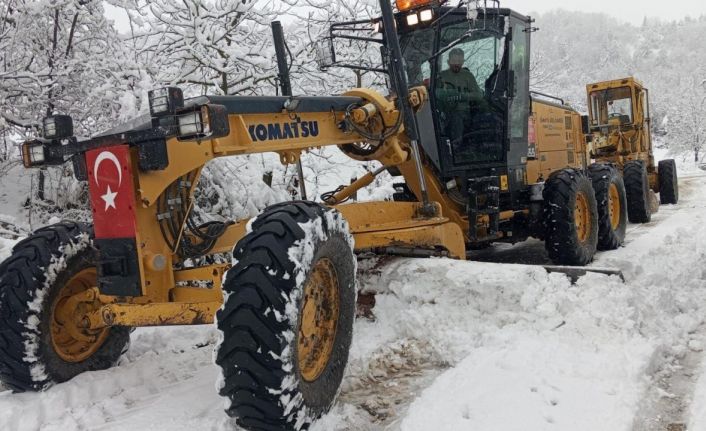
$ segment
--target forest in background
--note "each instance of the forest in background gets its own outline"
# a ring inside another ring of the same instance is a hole
[[[37,227],[56,217],[86,218],[86,186],[73,180],[70,166],[28,171],[21,170],[16,146],[24,140],[38,135],[42,118],[52,113],[72,115],[78,137],[94,135],[147,110],[147,90],[172,84],[184,88],[188,97],[201,94],[272,95],[277,93],[276,67],[269,23],[279,19],[284,23],[290,50],[295,94],[319,95],[338,94],[354,86],[383,86],[385,77],[337,69],[322,73],[315,63],[315,42],[325,34],[331,22],[377,16],[377,0],[185,0],[180,2],[133,0],[50,0],[16,1],[0,0],[0,185],[7,194],[20,194],[22,199],[0,199],[0,213],[16,217],[16,224]],[[701,37],[706,34],[706,17],[670,22],[648,20],[636,27],[605,15],[556,10],[536,17],[539,31],[533,34],[531,88],[561,97],[578,110],[584,112],[586,83],[635,75],[650,89],[654,133],[658,144],[667,148],[683,163],[703,162],[706,133],[706,55]],[[239,219],[255,215],[265,206],[291,197],[295,192],[294,169],[280,165],[277,156],[259,155],[213,161],[205,172],[196,200],[201,209],[221,217]],[[310,198],[363,173],[372,166],[348,160],[333,149],[314,150],[303,158]],[[106,17],[104,3],[126,10],[130,18],[130,30],[121,32]],[[347,53],[361,62],[380,63],[378,52],[350,46]],[[381,199],[392,194],[391,179],[382,177],[370,193]],[[20,177],[24,190],[8,190],[7,179]],[[273,172],[273,185],[269,188],[261,179],[264,172]]]

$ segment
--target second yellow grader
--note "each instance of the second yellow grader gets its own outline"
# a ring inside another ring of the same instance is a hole
[[[649,98],[649,91],[637,79],[630,77],[621,79],[589,84],[587,90],[589,113],[587,121],[587,136],[591,150],[591,157],[602,163],[611,164],[622,171],[626,188],[629,220],[634,223],[645,223],[651,221],[651,214],[657,211],[659,204],[654,194],[659,192],[659,201],[663,204],[677,204],[679,197],[676,163],[673,159],[661,160],[656,166],[654,161]]]

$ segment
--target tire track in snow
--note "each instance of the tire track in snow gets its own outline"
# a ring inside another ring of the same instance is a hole
[[[690,334],[687,346],[676,347],[676,352],[670,349],[656,351],[648,373],[650,383],[641,401],[635,416],[632,431],[657,431],[686,429],[686,425],[689,421],[690,409],[703,358],[703,347],[706,340],[706,325],[702,324]],[[681,199],[678,205],[662,206],[657,214],[653,215],[653,221],[644,225],[635,225],[631,232],[632,241],[649,234],[651,226],[668,223],[670,218],[676,215],[682,216],[686,213],[705,212],[706,203],[698,193],[704,186],[703,175],[680,178]]]
[[[659,431],[684,429],[689,420],[690,407],[694,393],[702,360],[703,338],[706,333],[706,328],[702,325],[689,343],[689,348],[679,352],[675,355],[668,352],[658,352],[656,356],[657,362],[657,367],[650,375],[651,383],[642,400],[632,428],[633,431]]]

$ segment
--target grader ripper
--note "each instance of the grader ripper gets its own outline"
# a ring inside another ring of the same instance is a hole
[[[335,24],[330,37],[381,43],[392,96],[385,97],[370,89],[356,89],[337,97],[199,97],[185,102],[179,88],[169,88],[150,92],[150,116],[88,140],[74,139],[70,118],[58,115],[45,119],[44,137],[22,145],[26,167],[57,165],[71,159],[77,179],[87,180],[93,214],[93,225],[65,221],[39,230],[15,246],[12,256],[0,265],[0,379],[15,391],[41,390],[83,372],[112,367],[129,343],[130,327],[210,323],[216,320],[221,336],[215,358],[223,374],[219,393],[229,400],[228,414],[248,429],[303,429],[331,407],[343,375],[350,346],[355,303],[355,255],[361,253],[443,256],[465,260],[467,248],[497,241],[517,242],[532,236],[544,239],[549,256],[558,264],[585,265],[598,247],[610,248],[618,245],[625,210],[619,195],[611,201],[611,184],[620,182],[620,176],[587,176],[588,153],[580,131],[580,116],[560,100],[529,94],[529,43],[533,20],[497,5],[466,9],[445,7],[437,1],[398,0],[396,15],[388,0],[380,0],[382,18],[371,21]],[[203,166],[213,158],[268,152],[278,153],[283,163],[295,163],[306,149],[334,145],[356,160],[376,160],[383,166],[352,184],[324,196],[325,205],[301,201],[274,205],[251,221],[206,222],[194,211],[193,197]],[[384,169],[405,179],[400,201],[342,204],[352,193],[370,183]],[[222,256],[232,252],[232,262]]]

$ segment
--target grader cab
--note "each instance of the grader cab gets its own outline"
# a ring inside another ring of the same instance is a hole
[[[591,157],[601,162],[613,164],[622,170],[626,187],[629,221],[636,223],[645,223],[651,221],[651,214],[657,211],[658,204],[654,193],[659,193],[661,204],[676,204],[678,200],[678,181],[675,161],[671,159],[661,161],[655,166],[652,143],[649,92],[636,78],[628,78],[596,83],[587,85],[589,111],[588,122],[588,140],[590,141]]]
[[[331,40],[343,36],[382,45],[382,71],[390,80],[389,97],[370,89],[354,89],[341,96],[288,96],[270,97],[204,96],[186,101],[178,87],[151,91],[148,116],[86,140],[75,139],[68,116],[46,118],[43,138],[26,142],[22,148],[26,168],[73,163],[76,177],[88,183],[94,223],[67,221],[41,229],[15,246],[12,256],[0,265],[0,380],[15,391],[42,390],[87,371],[112,367],[128,344],[131,327],[215,323],[221,335],[214,358],[222,373],[218,392],[228,400],[227,413],[248,429],[304,429],[331,407],[344,373],[351,341],[355,304],[356,256],[361,254],[466,257],[466,248],[496,241],[518,242],[531,236],[544,239],[550,259],[559,264],[586,265],[598,248],[616,248],[623,239],[625,218],[620,175],[609,165],[590,165],[578,114],[558,99],[529,92],[531,19],[489,1],[467,9],[447,7],[434,0],[398,0],[395,14],[389,0],[380,0],[381,19],[332,25]],[[301,201],[276,204],[251,220],[201,223],[192,199],[205,163],[215,158],[267,152],[278,153],[283,164],[297,163],[303,150],[334,145],[355,160],[378,161],[381,167],[352,184],[322,196],[323,203]],[[403,177],[407,200],[344,204],[348,197],[386,170]],[[336,58],[328,47],[325,57]]]

